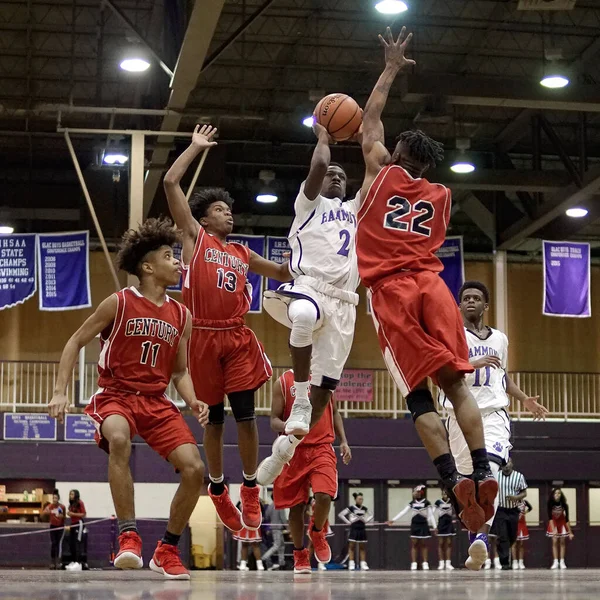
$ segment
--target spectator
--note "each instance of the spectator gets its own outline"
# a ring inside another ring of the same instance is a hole
[[[517,538],[518,524],[520,514],[519,505],[525,498],[527,494],[527,484],[523,474],[515,470],[512,459],[511,458],[498,474],[499,492],[499,505],[493,525],[496,530],[498,538],[497,545],[498,554],[502,570],[511,570],[511,549]]]
[[[529,534],[526,519],[526,514],[532,510],[531,504],[525,499],[519,506],[520,514],[518,524],[517,540],[513,549],[513,565],[514,569],[525,569],[524,560],[524,556],[525,552],[523,543],[529,539]]]
[[[547,504],[549,522],[548,523],[547,534],[552,540],[553,563],[550,569],[566,569],[565,559],[566,549],[566,538],[573,539],[574,537],[569,521],[569,508],[565,496],[560,488],[555,488],[552,491]]]
[[[84,503],[80,498],[80,492],[74,488],[69,494],[69,507],[67,511],[67,515],[71,521],[69,540],[71,557],[71,563],[65,567],[68,570],[77,571],[81,571],[83,568],[80,555],[80,546],[83,538],[84,528],[84,524],[83,520],[86,516],[86,511]]]
[[[268,570],[273,570],[283,568],[285,564],[285,548],[284,531],[287,525],[286,511],[283,509],[276,509],[273,502],[265,508],[265,521],[269,523],[272,536],[273,543],[270,549],[264,554],[262,559],[268,566]],[[273,564],[271,558],[276,552],[278,555],[278,563]],[[273,499],[273,493],[270,498]]]
[[[51,545],[51,560],[50,569],[54,570],[60,568],[62,553],[62,544],[64,537],[64,527],[66,512],[65,506],[60,503],[60,498],[58,490],[54,489],[52,502],[44,506],[43,514],[49,518]]]

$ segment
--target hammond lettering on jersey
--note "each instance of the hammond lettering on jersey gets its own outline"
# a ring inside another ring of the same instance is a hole
[[[476,357],[481,357],[490,355],[495,356],[501,358],[501,356],[498,350],[494,348],[487,346],[476,346],[469,348],[469,359]]]
[[[352,213],[343,209],[324,211],[321,216],[321,224],[334,221],[345,221],[355,226],[357,222],[356,216]]]
[[[142,317],[130,319],[126,322],[125,331],[125,336],[141,336],[155,338],[166,341],[171,347],[179,336],[179,331],[169,323],[153,318]]]
[[[245,276],[247,275],[249,269],[249,265],[241,260],[241,259],[224,251],[221,251],[215,248],[206,248],[204,256],[205,262],[212,263],[216,263],[225,267],[231,268],[235,270],[239,273]]]

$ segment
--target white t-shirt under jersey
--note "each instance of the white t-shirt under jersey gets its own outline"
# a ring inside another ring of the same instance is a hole
[[[354,292],[358,286],[359,280],[355,247],[355,237],[357,224],[358,198],[343,202],[340,198],[330,199],[320,195],[312,202],[304,195],[304,182],[295,201],[295,217],[289,235],[289,241],[291,252],[289,269],[295,278],[304,275],[313,277],[341,289]]]
[[[466,382],[478,405],[481,410],[500,409],[509,405],[509,400],[506,390],[506,374],[508,354],[508,338],[503,332],[492,328],[488,328],[488,336],[483,340],[469,329],[464,328],[469,350],[469,361],[471,362],[488,355],[498,356],[501,361],[501,369],[489,366],[478,369],[466,376]],[[442,404],[447,410],[452,410],[452,405],[446,397],[442,395]]]

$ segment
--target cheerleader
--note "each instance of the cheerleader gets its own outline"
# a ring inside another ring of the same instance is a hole
[[[437,570],[453,570],[454,568],[451,562],[453,539],[456,534],[454,510],[446,491],[447,490],[443,490],[442,497],[435,502],[435,510],[438,521],[437,529],[438,541],[439,565]]]
[[[513,551],[513,569],[517,570],[520,569],[525,569],[524,560],[524,542],[529,539],[529,534],[526,519],[526,514],[532,511],[532,505],[526,500],[523,500],[519,505],[520,514],[518,524],[517,539]]]
[[[569,511],[567,502],[565,496],[560,488],[554,488],[548,501],[548,516],[549,520],[546,535],[552,539],[553,563],[550,569],[566,569],[565,559],[566,549],[566,537],[570,540],[574,538],[569,521]]]
[[[437,534],[433,506],[426,497],[426,485],[419,485],[413,489],[413,500],[399,513],[390,521],[388,521],[388,525],[392,525],[410,511],[412,515],[411,524],[411,571],[417,570],[419,550],[421,551],[422,563],[422,570],[429,570],[428,557],[428,549],[425,541],[431,537],[431,529]]]
[[[338,515],[343,522],[350,526],[349,537],[349,563],[348,570],[355,570],[355,551],[357,544],[359,549],[360,570],[370,570],[366,561],[366,545],[367,541],[366,530],[366,524],[374,519],[373,514],[363,504],[363,493],[352,493],[355,500],[355,504],[347,508]]]
[[[260,527],[258,530],[250,530],[244,527],[240,531],[233,533],[233,537],[241,546],[241,556],[238,570],[243,571],[249,571],[248,560],[249,548],[251,548],[256,562],[256,567],[257,571],[265,571],[262,560],[261,551],[262,536]],[[261,501],[261,511],[264,507]],[[241,506],[241,503],[238,503],[238,510]]]

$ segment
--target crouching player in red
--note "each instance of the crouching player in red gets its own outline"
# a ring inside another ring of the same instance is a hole
[[[181,483],[172,501],[167,529],[150,562],[150,568],[172,579],[189,579],[189,573],[180,560],[177,544],[199,497],[204,477],[204,468],[194,436],[179,411],[165,393],[171,378],[180,395],[203,427],[208,421],[208,406],[197,400],[187,366],[187,343],[192,329],[190,313],[183,305],[167,296],[166,288],[177,283],[181,273],[180,262],[174,257],[172,246],[180,239],[170,220],[148,219],[136,230],[125,232],[118,256],[119,267],[140,279],[139,287],[126,288],[108,297],[72,336],[63,350],[53,397],[49,405],[49,415],[62,421],[68,406],[66,391],[80,349],[100,334],[102,348],[98,362],[99,388],[84,411],[97,426],[96,441],[109,454],[108,477],[119,526],[119,551],[114,564],[120,569],[138,569],[142,567],[142,541],[137,531],[134,508],[134,488],[129,464],[132,437],[137,433],[159,454],[173,465],[181,475]]]
[[[346,438],[342,419],[332,399],[321,418],[304,438],[302,444],[298,446],[293,457],[274,482],[273,493],[274,504],[277,509],[289,509],[289,528],[294,545],[294,573],[311,573],[309,553],[304,544],[304,520],[311,489],[314,495],[313,514],[309,523],[308,532],[318,562],[324,564],[331,560],[331,550],[326,539],[328,531],[328,516],[332,500],[337,496],[338,485],[337,460],[332,445],[337,435],[340,441],[340,450],[344,465],[351,461],[351,453]],[[292,370],[287,370],[273,387],[271,414],[271,429],[284,435],[286,421],[291,413],[295,397],[294,375]]]

